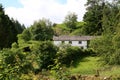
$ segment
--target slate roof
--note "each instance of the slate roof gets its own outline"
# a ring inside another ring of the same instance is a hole
[[[96,37],[94,36],[54,36],[53,39],[55,41],[83,41],[90,40]]]

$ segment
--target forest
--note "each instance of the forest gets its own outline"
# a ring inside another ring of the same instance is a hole
[[[6,15],[3,7],[1,3],[0,6],[0,80],[120,80],[120,0],[87,0],[87,3],[85,4],[87,12],[84,14],[83,21],[79,21],[78,22],[76,13],[72,12],[68,13],[65,17],[63,22],[61,24],[53,23],[48,19],[44,18],[39,19],[39,20],[34,22],[31,26],[27,27],[23,24],[22,24],[17,20],[15,20],[7,15]],[[82,49],[78,47],[63,44],[58,47],[53,44],[53,36],[59,36],[62,35],[67,35],[74,36],[72,35],[83,36],[101,36],[90,41],[89,48],[87,49]],[[90,79],[91,76],[95,76],[91,78]]]

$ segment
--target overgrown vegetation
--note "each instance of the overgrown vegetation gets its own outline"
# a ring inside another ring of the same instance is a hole
[[[77,21],[77,15],[74,13],[69,13],[65,18],[64,22],[61,24],[53,24],[47,19],[41,19],[38,21],[34,22],[34,24],[29,27],[25,29],[24,25],[22,25],[16,20],[10,19],[6,14],[5,16],[4,10],[2,6],[0,6],[0,60],[0,80],[31,80],[35,79],[38,80],[44,78],[48,79],[49,78],[59,80],[68,80],[73,78],[74,76],[71,77],[72,74],[76,74],[75,75],[79,74],[86,75],[84,74],[90,75],[94,75],[96,70],[100,70],[101,75],[113,75],[120,74],[120,72],[116,71],[115,69],[119,70],[120,60],[120,6],[120,1],[118,0],[112,0],[112,2],[101,0],[88,0],[87,5],[86,3],[87,8],[87,12],[85,13],[83,22],[81,22]],[[78,47],[62,44],[62,45],[58,47],[53,44],[52,39],[54,35],[58,36],[63,35],[87,35],[98,36],[98,37],[90,42],[90,48],[85,50],[82,49]],[[111,69],[112,73],[108,71]],[[118,77],[114,79],[119,79],[119,76]],[[96,64],[101,64],[102,66],[98,65]]]
[[[119,39],[120,35],[119,37],[120,24],[119,26],[120,22],[120,7],[118,2],[116,0],[115,2],[113,1],[111,5],[110,3],[106,4],[106,5],[103,10],[102,26],[104,30],[102,36],[97,39],[93,40],[91,43],[91,48],[93,48],[95,52],[99,53],[97,54],[101,56],[101,60],[105,62],[105,64],[109,64],[111,65],[116,64],[120,64],[120,58],[119,47],[120,49],[119,45],[120,41],[119,43],[120,39],[119,41],[120,37]],[[109,16],[108,14],[109,11]],[[109,17],[110,16],[112,17]]]
[[[52,41],[40,41],[42,42],[36,41],[30,41],[26,43],[23,43],[25,44],[20,46],[16,44],[13,45],[11,49],[5,49],[0,52],[0,62],[1,60],[0,68],[1,72],[0,73],[0,79],[5,79],[3,78],[10,79],[18,79],[22,77],[22,74],[26,74],[33,73],[35,76],[35,74],[39,74],[43,69],[48,70],[53,69],[53,67],[58,65],[60,66],[57,67],[62,68],[63,65],[69,66],[76,62],[76,60],[79,60],[79,58],[84,58],[84,57],[89,55],[89,52],[88,54],[84,54],[87,52],[83,52],[80,48],[70,46],[65,48],[59,48],[59,49],[50,42]],[[57,60],[57,64],[56,62]],[[60,65],[58,64],[62,64]]]

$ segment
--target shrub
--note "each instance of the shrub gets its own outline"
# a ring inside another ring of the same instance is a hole
[[[93,54],[93,51],[91,50],[84,50],[78,47],[72,46],[63,46],[62,44],[62,48],[61,46],[57,53],[57,58],[59,63],[60,62],[62,64],[64,64],[69,67],[71,65],[72,65],[78,61],[76,60],[81,60],[83,58],[87,56],[89,56]]]
[[[1,72],[0,70],[0,72],[1,76],[0,74],[0,79],[2,80],[6,79],[5,80],[9,79],[8,80],[14,79],[15,80],[17,79],[18,80],[22,73],[23,75],[24,73],[27,74],[30,70],[31,72],[32,67],[29,61],[27,59],[26,61],[26,56],[21,53],[21,51],[14,52],[9,49],[5,49],[0,52],[1,56],[2,56],[0,60],[1,60],[0,67]]]

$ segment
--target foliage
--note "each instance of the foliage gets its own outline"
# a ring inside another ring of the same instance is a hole
[[[115,51],[114,54],[112,54],[112,58],[110,60],[112,64],[120,64],[120,45],[119,45],[120,44],[120,35],[119,34],[120,33],[118,30],[117,34],[114,36],[112,41],[113,41],[114,52]],[[119,29],[120,30],[120,29]]]
[[[62,64],[57,60],[59,59],[55,59],[54,65],[52,65],[51,71],[50,71],[52,75],[52,77],[53,75],[55,79],[58,80],[70,80],[68,78],[69,72],[66,67],[62,66]]]
[[[94,40],[90,43],[90,46],[93,48],[96,53],[99,53],[97,55],[101,56],[101,60],[104,61],[105,64],[119,64],[119,60],[120,62],[119,57],[119,48],[117,48],[118,46],[113,43],[113,35],[106,35],[102,37]],[[117,43],[116,40],[115,43]]]
[[[71,32],[71,28],[66,26],[65,23],[60,24],[56,24],[53,28],[54,32],[54,35],[58,36],[63,35],[78,35],[79,36],[85,34],[83,33],[84,31],[83,30],[86,23],[84,22],[76,22],[76,25],[74,30],[73,28]]]
[[[113,3],[105,2],[103,1],[105,0],[88,0],[87,4],[86,4],[88,8],[86,13],[84,16],[84,22],[77,22],[77,15],[74,13],[69,13],[65,18],[64,22],[61,24],[56,24],[52,25],[50,21],[46,19],[42,19],[38,21],[34,22],[35,23],[28,28],[26,30],[23,24],[22,26],[17,20],[10,19],[7,15],[5,15],[2,5],[0,5],[0,48],[13,47],[10,49],[4,49],[0,51],[0,79],[3,80],[11,80],[28,79],[32,79],[32,75],[37,75],[44,70],[48,70],[47,71],[51,70],[53,75],[55,75],[55,78],[59,80],[67,80],[68,70],[67,72],[66,66],[71,67],[69,66],[77,67],[79,63],[82,68],[79,68],[72,71],[78,72],[76,70],[78,70],[83,74],[89,74],[93,73],[93,69],[97,67],[91,62],[89,64],[89,59],[84,58],[88,56],[93,56],[97,55],[100,56],[100,60],[107,64],[113,65],[114,64],[120,64],[120,33],[120,9],[118,0],[111,2]],[[50,40],[52,40],[53,35],[58,35],[56,36],[63,35],[101,35],[101,37],[95,38],[97,39],[91,41],[90,45],[91,49],[84,50],[78,47],[67,45],[62,44],[59,48],[54,45],[53,44]],[[84,68],[83,67],[84,62],[87,62],[87,65],[86,64]],[[94,67],[94,68],[88,67],[88,65],[92,65]],[[92,58],[92,59],[94,63],[94,59]],[[18,36],[18,41],[17,42],[17,38]]]
[[[18,41],[19,45],[23,44],[23,43],[31,40],[31,34],[29,30],[29,28],[25,29],[22,33],[22,34],[17,35],[18,39]]]
[[[53,34],[52,25],[50,21],[46,19],[42,19],[42,20],[37,21],[39,22],[33,22],[35,23],[31,26],[29,31],[30,31],[32,36],[31,37],[32,40],[38,40],[42,41],[47,40],[51,40],[53,36]]]
[[[32,67],[30,61],[25,58],[27,57],[23,54],[21,54],[21,51],[14,52],[8,49],[3,50],[1,51],[1,55],[2,57],[0,59],[1,60],[0,67],[0,72],[1,76],[0,74],[0,79],[4,80],[19,79],[19,78],[21,75],[22,74],[27,74],[30,70],[31,72]]]
[[[107,3],[103,10],[103,15],[102,22],[103,24],[102,25],[104,30],[104,34],[106,34],[110,33],[115,34],[116,33],[116,29],[120,20],[120,15],[119,4],[117,4],[117,3],[113,1],[112,4],[108,3]],[[109,17],[110,16],[112,17]]]
[[[37,51],[38,57],[37,55],[38,59],[38,62],[41,70],[42,69],[48,69],[51,68],[47,66],[54,64],[54,60],[56,56],[57,51],[57,47],[55,47],[52,43],[48,41],[49,42],[45,41],[47,42],[41,42]]]
[[[107,36],[102,36],[95,39],[90,42],[90,47],[93,48],[96,53],[98,53],[98,55],[100,55],[104,54],[108,52],[108,50],[112,51],[113,49],[112,44],[113,46],[112,41],[112,37],[114,36],[110,35],[105,35]],[[114,51],[113,50],[113,52],[114,52]]]
[[[86,22],[86,24],[84,28],[83,29],[83,33],[86,35],[98,35],[110,33],[115,33],[117,24],[115,23],[118,23],[120,18],[119,17],[119,13],[118,15],[119,11],[119,0],[114,1],[116,0],[107,1],[109,0],[88,0],[86,5],[87,7],[87,11],[84,16],[84,22]],[[112,17],[109,17],[110,16]]]
[[[64,23],[66,26],[67,27],[71,29],[71,31],[76,28],[77,16],[75,13],[69,13],[65,18]]]
[[[26,79],[32,79],[32,74],[35,75],[39,74],[43,69],[48,70],[53,69],[51,70],[53,75],[56,76],[56,79],[68,79],[68,73],[65,67],[62,66],[65,64],[69,66],[79,59],[80,59],[86,56],[91,54],[90,51],[84,51],[77,47],[68,46],[66,45],[62,45],[58,52],[58,48],[55,46],[49,41],[31,41],[31,40],[26,42],[25,43],[20,45],[16,43],[14,43],[12,44],[12,48],[1,52],[0,63],[1,68],[0,70],[2,70],[0,74],[1,74],[1,79],[5,78],[6,79],[17,79],[17,80],[25,78]],[[64,49],[64,53],[63,51]],[[62,73],[64,74],[61,74]]]
[[[16,79],[18,80],[24,76],[22,75],[28,74],[27,76],[29,77],[29,73],[33,74],[37,74],[41,72],[43,68],[44,69],[48,70],[52,67],[47,67],[54,64],[54,60],[57,52],[55,51],[57,51],[57,47],[56,47],[49,41],[42,42],[34,41],[30,41],[25,43],[24,44],[24,45],[19,46],[15,43],[13,43],[12,48],[13,49],[6,49],[1,51],[0,54],[0,79],[5,80],[3,79],[8,79],[8,80],[12,79]]]
[[[23,33],[18,35],[18,41],[21,42],[25,42],[30,40],[43,41],[47,40],[51,40],[53,36],[53,32],[52,25],[50,21],[46,19],[41,19],[41,20],[34,22],[34,24],[28,28],[23,31]]]
[[[62,64],[62,65],[66,65],[68,67],[77,65],[76,64],[76,62],[89,55],[92,55],[93,53],[93,52],[85,50],[82,50],[81,48],[73,46],[65,45],[63,44],[60,48],[57,53],[57,58],[58,62]]]
[[[83,31],[84,31],[84,34],[89,35],[101,35],[103,31],[102,25],[102,21],[103,13],[102,14],[103,10],[104,6],[105,6],[105,2],[102,0],[87,0],[87,5],[86,3],[87,9],[87,11],[84,16],[84,22],[86,22],[86,24]]]
[[[103,24],[102,24],[104,28],[104,31],[102,36],[100,37],[102,38],[99,38],[95,40],[94,39],[91,43],[91,46],[94,50],[95,51],[98,53],[100,53],[101,58],[102,62],[103,60],[105,64],[112,64],[110,65],[116,64],[120,64],[119,55],[120,55],[119,52],[119,47],[120,49],[119,44],[119,33],[120,27],[119,29],[120,16],[117,15],[120,15],[120,13],[119,4],[118,4],[113,1],[115,3],[113,4],[114,3],[110,4],[110,3],[106,5],[106,7],[104,9],[103,16],[104,14],[103,19]],[[109,16],[108,14],[109,12]],[[110,16],[112,17],[109,17]]]
[[[78,35],[79,36],[84,35],[84,28],[86,24],[86,22],[77,22],[76,25],[76,29],[75,29],[69,34],[72,35]]]
[[[15,27],[15,29],[16,29],[18,34],[22,33],[25,28],[24,24],[21,25],[18,20],[14,20],[13,17],[11,20]]]
[[[57,24],[53,27],[54,33],[54,35],[58,36],[63,35],[69,35],[70,34],[70,30],[67,26],[66,28],[66,25],[62,23],[63,24]]]
[[[21,26],[19,22],[18,21],[17,23],[9,18],[8,15],[5,15],[4,8],[3,9],[2,5],[0,5],[0,49],[6,48],[10,48],[12,43],[15,42],[17,42],[17,34],[22,32],[24,28]],[[19,26],[15,24],[19,23],[17,24],[19,24]]]

